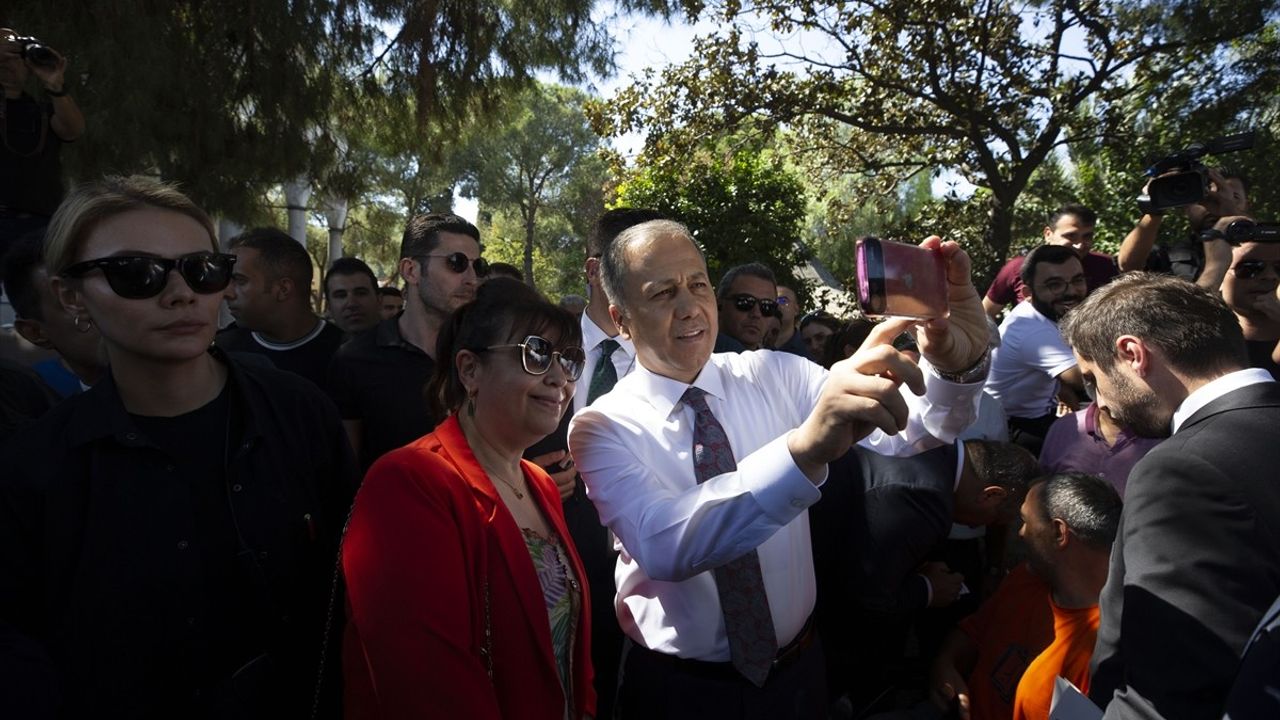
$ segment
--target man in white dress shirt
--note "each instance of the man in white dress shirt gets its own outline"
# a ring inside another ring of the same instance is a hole
[[[826,703],[820,648],[813,642],[811,617],[816,596],[807,508],[819,499],[829,463],[858,441],[885,454],[908,454],[949,442],[971,421],[988,363],[987,328],[979,298],[969,278],[969,260],[956,244],[927,239],[948,258],[951,318],[926,325],[918,340],[926,361],[919,366],[892,348],[890,341],[910,326],[905,320],[880,324],[860,351],[828,372],[800,357],[767,351],[711,355],[717,331],[716,298],[703,257],[684,225],[659,219],[627,229],[604,252],[602,271],[612,319],[636,350],[636,367],[608,394],[576,415],[570,428],[570,446],[591,500],[618,541],[616,613],[631,645],[624,655],[618,703],[622,718],[824,718]],[[758,660],[761,647],[775,648],[762,667]]]

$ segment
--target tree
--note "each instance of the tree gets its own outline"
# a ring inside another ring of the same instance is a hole
[[[690,60],[644,77],[592,111],[601,132],[620,134],[647,128],[649,153],[676,157],[705,138],[748,122],[766,132],[782,124],[790,128],[811,161],[811,173],[855,177],[866,195],[893,191],[907,176],[952,167],[984,191],[975,196],[986,205],[986,240],[995,263],[1005,255],[1013,238],[1014,209],[1036,170],[1059,147],[1083,141],[1106,131],[1097,118],[1078,112],[1085,102],[1114,103],[1130,89],[1123,79],[1166,56],[1213,52],[1221,44],[1258,33],[1276,1],[1208,2],[1149,0],[1015,2],[1011,0],[741,1],[685,2],[690,16],[720,21],[722,29],[697,40]],[[757,24],[780,36],[801,35],[800,40],[770,52],[752,39]]]
[[[785,167],[783,159],[775,152],[726,140],[677,160],[652,160],[642,155],[636,168],[619,184],[615,206],[654,208],[685,223],[706,252],[711,278],[718,278],[730,267],[754,261],[765,263],[775,272],[779,283],[799,289],[793,270],[804,258],[799,240],[806,209],[806,196],[799,178]]]
[[[463,154],[466,164],[472,170],[463,186],[464,194],[478,198],[488,207],[513,211],[519,218],[523,232],[522,261],[526,282],[537,288],[534,270],[534,251],[539,239],[539,223],[546,215],[567,216],[594,197],[597,204],[595,215],[601,210],[600,189],[604,181],[604,168],[599,158],[600,138],[592,131],[582,110],[586,96],[581,91],[561,86],[535,85],[517,97],[494,128],[480,131]],[[574,238],[556,232],[548,237],[544,249],[554,251],[552,244],[581,245],[585,236]]]
[[[267,217],[259,202],[265,186],[300,176],[326,181],[353,141],[350,116],[381,114],[381,108],[411,97],[420,148],[443,149],[469,124],[483,120],[498,100],[531,83],[535,73],[550,72],[571,81],[613,70],[612,39],[594,0],[257,0],[248,3],[226,2],[123,0],[109,2],[23,1],[8,6],[0,22],[42,37],[71,57],[72,90],[89,120],[86,135],[66,152],[68,169],[83,178],[108,173],[150,172],[179,183],[205,209],[251,224]],[[620,11],[668,11],[666,0],[624,0],[612,4]],[[394,28],[388,39],[380,29]]]

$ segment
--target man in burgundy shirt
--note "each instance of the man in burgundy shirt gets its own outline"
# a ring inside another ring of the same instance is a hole
[[[1083,205],[1066,205],[1054,212],[1043,231],[1045,244],[1071,246],[1080,257],[1089,291],[1104,285],[1119,273],[1113,256],[1091,251],[1097,214]],[[995,321],[1006,306],[1020,302],[1028,296],[1020,277],[1020,271],[1025,257],[1020,255],[1010,259],[1000,270],[983,298],[984,310]]]

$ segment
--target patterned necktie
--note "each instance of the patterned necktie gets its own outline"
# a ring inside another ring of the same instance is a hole
[[[587,405],[591,405],[598,397],[609,392],[614,386],[618,379],[617,372],[611,359],[611,355],[620,347],[619,343],[612,339],[604,339],[598,346],[601,350],[601,355],[593,371],[587,394]]]
[[[760,688],[764,685],[778,649],[776,636],[756,549],[751,550],[713,571],[722,608],[733,666],[745,677]],[[724,429],[712,413],[700,388],[689,387],[682,398],[683,403],[694,411],[693,445],[695,476],[699,484],[713,477],[736,469],[733,452]]]

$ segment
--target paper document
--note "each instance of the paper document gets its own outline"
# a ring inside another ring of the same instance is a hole
[[[1049,716],[1049,720],[1101,720],[1103,713],[1090,699],[1082,694],[1074,684],[1060,676],[1055,679],[1054,688]]]

